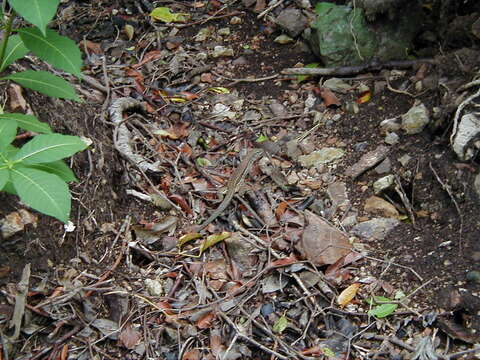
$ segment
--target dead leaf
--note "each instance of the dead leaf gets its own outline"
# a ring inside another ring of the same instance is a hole
[[[225,347],[222,342],[222,337],[220,334],[220,330],[219,330],[215,328],[210,331],[210,349],[215,357],[218,358],[222,355],[226,348]]]
[[[19,85],[15,84],[12,83],[8,88],[8,92],[9,106],[11,111],[14,112],[25,112],[27,109],[27,105],[26,101],[23,96],[23,89]]]
[[[134,329],[131,325],[132,324],[127,324],[123,329],[120,334],[118,339],[119,339],[120,344],[122,344],[125,348],[130,349],[134,349],[139,343],[142,337],[140,332]]]
[[[192,349],[192,350],[185,352],[182,357],[182,360],[199,360],[201,357],[201,352],[197,349]]]
[[[132,40],[134,36],[135,30],[133,26],[129,24],[127,24],[124,26],[124,30],[126,34],[129,41],[131,41]]]
[[[64,344],[60,355],[60,360],[67,360],[68,356],[68,349],[69,349],[67,344]]]
[[[322,88],[315,88],[314,91],[322,98],[324,102],[326,107],[330,107],[331,105],[340,106],[341,106],[341,102],[340,101],[336,96],[330,89],[325,87],[320,87]]]
[[[293,254],[288,257],[276,260],[270,263],[268,267],[281,267],[290,265],[298,262],[298,260]]]
[[[202,73],[200,77],[201,82],[208,83],[213,83],[213,77],[211,73]]]
[[[85,51],[86,49],[91,52],[97,55],[103,54],[104,52],[99,43],[96,43],[89,40],[83,40],[79,42],[79,46],[81,50]]]
[[[333,264],[343,256],[350,252],[352,246],[349,242],[347,236],[321,218],[310,211],[305,211],[305,218],[308,224],[304,229],[301,242],[296,245],[297,250],[301,253],[303,257],[311,261],[317,265]]]
[[[360,284],[359,283],[356,283],[352,284],[341,292],[338,297],[337,299],[337,303],[342,307],[343,307],[350,303],[356,295],[359,288],[360,288]]]
[[[215,315],[213,312],[209,312],[198,320],[196,324],[196,326],[200,329],[206,329],[210,328],[213,324],[213,320],[215,319]]]
[[[228,232],[222,232],[222,233],[210,235],[203,241],[200,247],[200,250],[199,255],[203,254],[204,251],[218,243],[230,237],[232,233]]]
[[[370,90],[369,90],[360,94],[359,98],[355,101],[359,104],[361,104],[369,102],[371,100],[372,94]]]
[[[146,53],[142,60],[137,64],[133,65],[132,66],[133,69],[136,69],[147,63],[161,58],[163,56],[162,55],[160,50],[153,50],[147,53]]]
[[[168,199],[175,203],[185,212],[189,215],[190,215],[194,212],[192,210],[186,201],[182,196],[174,194],[168,196]]]

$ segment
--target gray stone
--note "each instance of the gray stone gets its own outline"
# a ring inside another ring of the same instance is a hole
[[[333,91],[341,93],[347,93],[352,87],[351,85],[347,83],[343,80],[339,78],[331,78],[326,80],[325,80],[322,85],[327,88],[328,88]]]
[[[274,116],[279,117],[283,117],[287,115],[287,111],[284,105],[278,102],[279,101],[275,101],[270,104],[269,103],[269,108]]]
[[[374,182],[373,187],[375,195],[376,194],[380,193],[385,190],[392,186],[395,180],[395,179],[394,175],[388,175],[381,178]]]
[[[410,161],[412,157],[407,154],[404,155],[397,159],[401,164],[404,167],[406,167]]]
[[[353,145],[353,149],[357,152],[363,152],[368,146],[368,142],[364,141],[364,142],[357,143]]]
[[[371,220],[363,222],[353,227],[350,232],[355,235],[363,239],[368,241],[375,240],[383,240],[389,232],[398,225],[400,224],[400,221],[396,219],[386,218],[376,218]]]
[[[389,118],[391,119],[386,119],[381,122],[380,125],[380,129],[385,133],[397,131],[401,129],[401,125],[400,120],[399,118]]]
[[[388,157],[382,161],[379,165],[375,167],[375,172],[378,174],[382,174],[389,173],[391,170],[391,162],[389,158]]]
[[[383,216],[389,218],[396,218],[400,215],[397,210],[393,205],[382,198],[375,196],[371,196],[366,200],[364,210],[368,213]]]
[[[286,44],[293,43],[295,40],[291,37],[285,34],[283,34],[278,36],[274,39],[274,43],[275,42],[279,44]]]
[[[234,56],[234,52],[232,48],[228,48],[223,46],[215,46],[213,51],[212,53],[212,57],[216,58],[221,57],[230,57]]]
[[[339,182],[335,182],[328,185],[327,189],[327,193],[330,198],[332,202],[332,208],[340,208],[342,211],[349,207],[350,203],[347,193],[345,183]]]
[[[301,33],[308,25],[308,21],[306,17],[302,13],[299,9],[289,8],[284,10],[279,14],[275,20],[276,24],[287,32],[290,36],[295,37],[301,34]]]
[[[344,156],[344,150],[337,148],[323,148],[313,152],[311,154],[299,156],[298,160],[304,168],[305,167],[310,168],[319,165],[325,164],[339,159]]]
[[[384,141],[388,144],[390,145],[394,145],[398,143],[399,141],[399,135],[393,132],[387,134]]]
[[[424,104],[421,103],[415,106],[414,106],[406,113],[402,115],[402,128],[408,135],[416,134],[420,133],[429,122],[430,121],[428,109],[426,108]]]
[[[474,149],[468,147],[472,145],[472,140],[480,136],[480,119],[476,115],[472,114],[465,114],[461,119],[458,125],[453,142],[452,147],[459,159],[465,161],[471,159],[475,153]]]
[[[358,162],[350,167],[346,170],[345,175],[346,175],[352,178],[356,178],[361,174],[371,168],[377,164],[381,161],[385,159],[388,154],[389,148],[383,145],[380,145],[374,150],[364,154]]]
[[[476,175],[474,183],[474,187],[477,194],[480,199],[480,173]]]

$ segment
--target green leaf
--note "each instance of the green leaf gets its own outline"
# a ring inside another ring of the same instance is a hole
[[[28,49],[26,48],[19,35],[11,35],[8,40],[8,41],[3,61],[0,65],[0,72],[4,70],[8,66],[18,59],[22,58],[28,53]]]
[[[36,136],[22,147],[17,153],[13,159],[14,161],[21,162],[25,164],[32,164],[50,162],[56,161],[70,156],[80,151],[85,149],[88,145],[78,137],[58,134],[50,134],[46,135],[40,135]]]
[[[8,0],[9,4],[13,7],[15,11],[25,19],[36,26],[45,34],[47,24],[52,20],[55,15],[57,8],[59,4],[60,0]]]
[[[80,50],[77,46],[74,41],[66,37],[61,36],[54,31],[49,29],[46,30],[46,33],[45,37],[38,28],[23,28],[18,30],[18,32],[26,47],[41,59],[58,68],[73,74],[80,78],[82,74],[81,69],[82,62]]]
[[[68,222],[71,205],[71,198],[67,184],[57,176],[40,170],[26,167],[15,167],[11,169],[11,178],[15,189],[22,201],[34,209],[43,213],[54,217],[65,223]]]
[[[10,175],[10,171],[6,168],[0,168],[0,190],[4,188],[5,184],[8,182]]]
[[[80,99],[71,85],[66,81],[61,78],[49,73],[45,71],[40,71],[26,70],[28,71],[18,72],[2,78],[0,80],[11,80],[16,82],[23,86],[40,92],[49,96],[80,101]]]
[[[47,123],[41,122],[33,115],[27,115],[19,113],[5,113],[0,115],[0,124],[3,118],[4,119],[16,121],[17,125],[22,129],[39,133],[53,133],[50,127]]]
[[[55,162],[47,163],[43,163],[30,165],[29,167],[44,171],[50,173],[54,174],[61,178],[64,182],[78,182],[78,180],[71,169],[66,165],[64,161],[60,160]]]
[[[153,9],[150,15],[153,19],[162,21],[166,23],[175,22],[186,22],[186,20],[190,17],[189,14],[185,13],[172,13],[171,9],[167,7],[156,7],[158,8]]]
[[[288,320],[285,316],[281,316],[274,324],[272,330],[273,328],[273,332],[280,334],[288,327]]]
[[[306,80],[310,78],[312,76],[310,75],[297,75],[296,78],[297,78],[297,82],[301,82]],[[321,64],[316,62],[317,63],[311,63],[306,65],[305,68],[319,68],[317,67]]]
[[[13,184],[10,179],[1,190],[1,191],[6,192],[13,195],[18,195],[13,185]]]
[[[10,160],[15,156],[19,149],[16,147],[10,144],[1,152],[1,156],[2,155],[8,160]]]
[[[11,119],[1,119],[0,117],[0,151],[4,149],[14,140],[17,133],[17,123],[15,120]]]
[[[374,316],[378,318],[383,318],[390,315],[397,309],[398,305],[399,304],[383,304],[377,306],[370,310],[369,310],[368,314],[371,316]]]

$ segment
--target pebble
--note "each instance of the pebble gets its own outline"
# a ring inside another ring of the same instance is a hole
[[[392,186],[395,180],[395,179],[394,175],[388,175],[381,178],[374,182],[373,187],[375,195],[376,194],[380,193],[385,190]]]
[[[394,145],[398,143],[399,141],[399,136],[394,132],[392,132],[387,134],[384,141],[388,144],[390,145]]]
[[[469,271],[466,276],[467,281],[478,284],[480,284],[480,271]]]

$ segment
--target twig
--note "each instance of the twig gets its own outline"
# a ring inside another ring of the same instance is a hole
[[[270,6],[259,14],[257,17],[257,19],[260,19],[264,17],[275,8],[282,4],[285,1],[283,0],[279,0],[279,1],[272,3],[274,4]]]
[[[445,191],[447,192],[455,206],[456,209],[459,216],[460,221],[459,236],[459,251],[463,250],[463,243],[462,239],[463,229],[463,216],[457,201],[456,200],[453,194],[449,185],[442,181],[440,177],[433,167],[431,162],[429,162],[429,166],[433,173],[436,179],[440,184]]]
[[[432,59],[420,59],[416,60],[411,60],[391,61],[382,63],[374,61],[369,63],[357,66],[352,66],[328,68],[286,68],[280,73],[290,75],[311,75],[324,76],[328,75],[333,76],[338,76],[353,75],[365,72],[379,71],[383,69],[394,68],[409,68],[419,64],[425,63],[436,64],[436,61]]]
[[[461,113],[466,106],[470,104],[473,100],[479,96],[480,96],[480,88],[479,88],[476,93],[475,93],[460,103],[460,104],[457,109],[454,116],[452,133],[450,137],[450,143],[452,144],[454,143],[454,139],[457,133],[458,129],[458,121]]]

